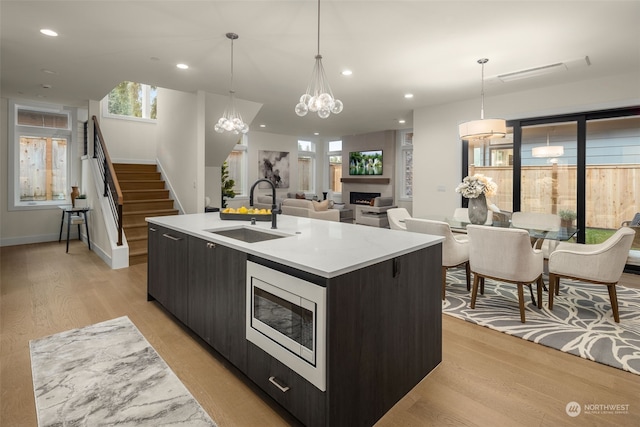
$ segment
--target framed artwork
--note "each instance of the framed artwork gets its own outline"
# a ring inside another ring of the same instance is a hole
[[[289,152],[260,150],[259,153],[258,164],[259,162],[259,179],[265,178],[269,180],[274,184],[276,188],[289,188],[290,182],[290,165]],[[270,188],[270,186],[265,183],[260,183],[258,188]]]

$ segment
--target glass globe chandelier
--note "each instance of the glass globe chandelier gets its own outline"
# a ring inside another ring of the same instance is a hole
[[[459,125],[459,134],[461,139],[466,140],[471,140],[497,138],[503,138],[506,134],[506,121],[502,119],[484,119],[484,64],[488,62],[488,58],[483,58],[476,61],[483,66],[482,67],[481,105],[481,116],[480,120],[476,120],[463,123]]]
[[[227,33],[226,37],[231,40],[231,77],[229,95],[229,102],[224,111],[223,115],[214,126],[214,130],[218,133],[222,133],[228,131],[237,134],[241,133],[246,134],[249,130],[248,124],[244,123],[240,114],[235,110],[235,92],[233,88],[233,41],[240,37],[234,33]]]
[[[309,84],[305,93],[300,98],[299,102],[295,107],[295,111],[298,116],[305,116],[309,111],[313,112],[317,112],[318,116],[323,119],[329,117],[331,113],[338,114],[343,110],[343,103],[334,97],[326,77],[320,53],[320,0],[318,0],[318,23],[317,54],[315,57],[315,63]]]

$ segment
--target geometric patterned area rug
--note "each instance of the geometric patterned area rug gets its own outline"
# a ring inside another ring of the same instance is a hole
[[[532,304],[529,290],[524,290],[526,323],[521,323],[516,285],[485,279],[485,295],[478,294],[475,310],[470,309],[471,292],[467,291],[464,269],[448,269],[447,276],[446,298],[442,306],[443,313],[473,323],[587,359],[640,375],[640,290],[616,285],[621,323],[615,323],[606,286],[562,279],[560,283],[560,295],[554,297],[554,310],[548,310],[548,293],[543,291],[543,302],[541,310]],[[549,285],[546,276],[545,284]]]
[[[127,316],[30,341],[31,362],[38,423],[41,427],[50,426],[217,426],[130,320]]]

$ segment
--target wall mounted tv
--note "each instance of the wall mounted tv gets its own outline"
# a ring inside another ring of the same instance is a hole
[[[374,150],[370,151],[357,151],[349,153],[349,175],[382,175],[383,171],[383,154],[382,150]]]

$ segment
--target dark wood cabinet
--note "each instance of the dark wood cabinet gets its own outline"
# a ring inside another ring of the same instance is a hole
[[[189,312],[187,325],[217,351],[239,368],[246,364],[246,343],[245,336],[246,254],[218,244],[189,236]]]
[[[177,318],[185,323],[187,319],[188,288],[187,284],[188,272],[188,236],[174,230],[150,224],[148,231],[149,236],[148,251],[149,256],[148,269],[148,297],[155,299]]]

